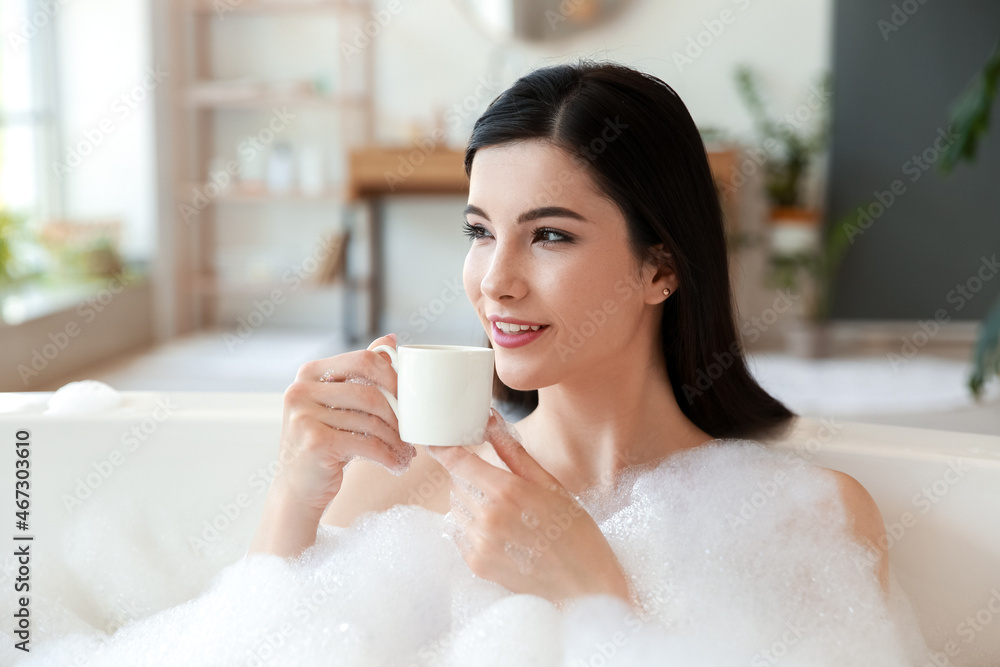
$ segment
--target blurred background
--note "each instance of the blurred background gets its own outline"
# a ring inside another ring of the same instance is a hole
[[[72,380],[97,379],[121,390],[282,392],[305,361],[364,347],[375,337],[395,331],[400,341],[486,345],[485,334],[463,292],[461,274],[468,243],[460,229],[468,188],[461,157],[475,119],[504,88],[534,68],[586,58],[619,62],[658,76],[676,89],[701,129],[725,211],[738,321],[751,368],[762,384],[795,411],[807,416],[1000,434],[1000,263],[1000,104],[994,103],[1000,72],[1000,4],[970,1],[772,0],[653,1],[627,0],[1,0],[0,10],[0,392],[51,391]]]

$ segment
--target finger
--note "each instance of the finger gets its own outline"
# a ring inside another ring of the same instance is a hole
[[[413,446],[408,443],[403,443],[399,437],[398,429],[386,423],[382,417],[360,410],[343,409],[337,406],[319,406],[320,410],[316,414],[317,419],[334,428],[366,435],[372,435],[391,445],[395,448],[408,449]]]
[[[504,420],[501,414],[496,409],[491,407],[490,414],[486,429],[486,438],[492,445],[498,456],[507,466],[511,472],[522,478],[550,487],[554,485],[562,486],[557,479],[546,470],[526,451],[516,435],[516,430]]]
[[[398,420],[385,398],[375,385],[362,385],[346,382],[319,382],[310,384],[309,395],[314,403],[322,407],[332,406],[346,410],[354,410],[371,414],[377,416],[392,430],[398,435]]]
[[[372,349],[377,346],[383,344],[389,344],[395,348],[397,345],[397,334],[393,333],[389,333],[372,341],[368,347],[368,349]]]
[[[397,338],[395,333],[391,333],[374,340],[368,346],[367,350],[372,350],[381,345],[389,345],[395,349],[397,346]],[[376,353],[382,356],[391,363],[391,358],[386,351],[380,351]]]
[[[413,450],[408,451],[385,442],[374,436],[339,430],[331,428],[331,432],[336,431],[335,441],[337,445],[334,454],[339,460],[344,461],[345,465],[355,458],[361,458],[382,466],[397,476],[405,472],[413,458]]]
[[[388,354],[384,351],[372,352],[372,348],[384,344],[395,347],[395,334],[389,334],[373,341],[367,350],[358,350],[307,362],[300,367],[295,379],[311,381],[344,381],[348,379],[363,378],[376,382],[395,394],[396,388],[396,373],[392,367]]]
[[[450,497],[452,518],[457,528],[470,543],[476,541],[488,543],[496,539],[498,535],[490,535],[491,539],[484,538],[482,527],[488,525],[484,520],[485,504],[477,497],[482,493],[473,485],[458,477],[453,477],[454,482]],[[505,524],[503,531],[505,538],[504,550],[514,563],[521,574],[529,574],[538,555],[529,545],[535,538],[535,530],[540,523],[535,514],[528,509],[521,513],[520,520],[512,524]]]
[[[383,352],[376,352],[369,350],[356,350],[325,359],[310,361],[300,367],[295,380],[317,382],[355,382],[360,384],[379,385],[395,395],[397,388],[397,374]]]
[[[465,479],[475,484],[485,492],[487,496],[496,497],[504,486],[509,483],[511,473],[493,465],[485,461],[475,454],[460,446],[434,446],[430,445],[426,448],[432,455],[453,477],[457,476]]]
[[[396,474],[406,467],[416,454],[415,447],[400,440],[395,432],[391,430],[380,431],[380,424],[382,429],[388,429],[380,419],[370,415],[328,409],[320,406],[309,407],[309,415],[324,428],[328,430],[331,453],[338,460],[349,461],[355,457],[361,457],[382,465]]]
[[[470,519],[480,519],[483,514],[483,509],[492,501],[483,491],[467,480],[457,476],[452,476],[453,485],[451,491],[452,503],[459,502],[463,504],[463,510],[469,515]],[[529,535],[539,527],[541,522],[536,512],[526,508],[521,511],[518,527],[526,528]]]
[[[463,500],[469,500],[480,506],[485,506],[491,501],[486,494],[477,486],[470,481],[453,474],[452,478],[454,491],[460,494]]]

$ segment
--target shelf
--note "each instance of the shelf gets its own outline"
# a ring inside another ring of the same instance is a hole
[[[261,282],[229,283],[221,283],[213,275],[203,275],[199,277],[194,277],[191,282],[191,290],[202,294],[217,295],[265,295],[276,289],[284,293],[291,292],[312,293],[325,292],[346,287],[352,289],[366,289],[370,286],[371,278],[367,277],[344,279],[338,279],[332,283],[318,284],[310,282],[308,278],[301,281],[297,286],[280,280]]]
[[[197,15],[207,15],[212,14],[222,17],[230,15],[249,15],[279,13],[357,10],[364,9],[366,5],[349,0],[201,0],[197,0],[190,5],[190,11]]]
[[[220,190],[213,175],[223,179],[215,163],[225,157],[224,169],[236,159],[214,154],[230,120],[238,124],[255,116],[290,112],[323,118],[321,123],[305,123],[296,142],[324,142],[335,137],[338,150],[372,142],[374,73],[372,48],[362,49],[357,58],[347,59],[330,52],[319,66],[307,49],[299,49],[280,72],[247,59],[247,70],[237,75],[221,75],[217,20],[237,19],[224,25],[228,47],[259,54],[261,64],[307,38],[325,45],[361,30],[372,17],[372,0],[178,0],[172,3],[179,34],[172,44],[177,50],[177,77],[171,77],[173,115],[176,119],[172,151],[178,238],[174,258],[181,294],[176,305],[179,331],[218,325],[227,298],[245,295],[263,299],[281,293],[323,293],[344,290],[344,331],[353,331],[361,291],[372,292],[377,278],[349,279],[342,277],[318,285],[318,277],[338,273],[332,264],[321,266],[316,274],[293,279],[291,274],[240,276],[220,271],[219,255],[237,242],[217,228],[230,225],[255,205],[263,209],[254,222],[273,230],[301,212],[326,217],[351,217],[345,185],[335,167],[325,162],[323,190],[306,193],[294,178],[288,191],[272,192],[259,180],[247,182],[238,174],[228,174],[229,182]],[[336,29],[303,32],[293,26],[328,19],[336,22]],[[279,18],[283,25],[279,41],[261,43],[259,37]],[[280,263],[264,240],[259,240],[252,247]],[[344,260],[355,251],[347,247]],[[248,169],[246,175],[264,175]]]

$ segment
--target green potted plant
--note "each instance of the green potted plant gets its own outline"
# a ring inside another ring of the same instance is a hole
[[[784,330],[789,352],[800,356],[819,357],[829,354],[829,307],[832,278],[844,249],[837,236],[838,225],[833,225],[825,234],[821,229],[821,217],[816,206],[807,200],[804,184],[809,170],[825,149],[828,138],[828,106],[832,94],[829,73],[822,74],[817,84],[812,86],[808,102],[779,120],[771,116],[762,99],[758,78],[752,69],[744,65],[737,67],[735,75],[738,92],[753,119],[758,145],[747,153],[747,157],[762,166],[766,196],[769,206],[767,239],[770,243],[767,285],[789,290],[798,294],[801,319],[787,325]]]
[[[815,227],[819,219],[816,208],[806,201],[803,185],[805,177],[815,158],[824,151],[828,137],[828,102],[832,93],[829,73],[822,74],[817,85],[813,86],[809,102],[780,120],[774,119],[767,110],[760,94],[760,84],[756,74],[749,66],[741,65],[736,68],[735,76],[738,92],[753,120],[759,143],[758,151],[763,150],[763,164],[767,197],[770,205],[770,217],[772,221],[795,220]]]

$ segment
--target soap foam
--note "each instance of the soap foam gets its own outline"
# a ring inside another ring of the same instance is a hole
[[[718,440],[647,466],[628,468],[609,489],[594,489],[577,497],[603,531],[634,587],[642,608],[634,612],[620,599],[604,594],[574,599],[561,609],[539,596],[516,594],[471,573],[460,555],[456,518],[411,505],[363,514],[348,528],[320,525],[316,543],[295,560],[255,553],[221,570],[201,594],[187,602],[131,622],[111,634],[55,618],[56,609],[35,618],[36,622],[61,625],[16,665],[337,665],[464,666],[709,664],[914,665],[927,653],[908,602],[893,575],[887,605],[865,548],[852,540],[832,475],[804,461],[748,440]]]
[[[87,414],[120,406],[123,398],[119,392],[106,383],[94,380],[83,380],[68,383],[55,391],[49,400],[44,414],[51,415],[76,415]]]

